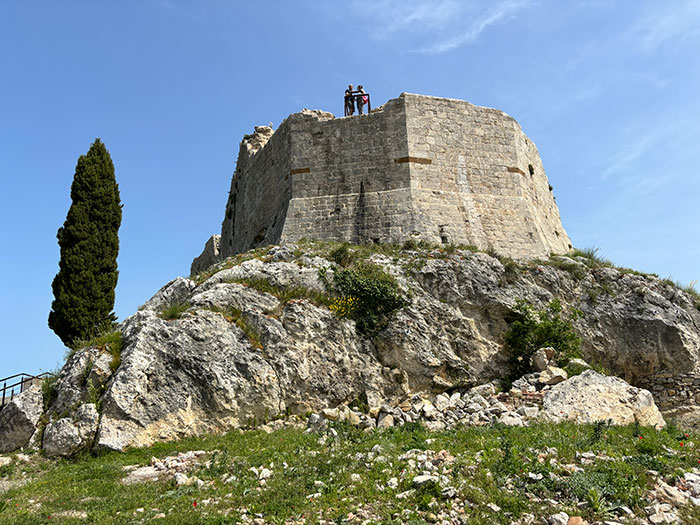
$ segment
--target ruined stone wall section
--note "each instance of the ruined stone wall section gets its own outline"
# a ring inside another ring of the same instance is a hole
[[[258,127],[255,134],[241,142],[236,169],[233,176],[222,227],[220,246],[220,257],[225,258],[258,246],[279,242],[284,223],[291,194],[290,168],[291,160],[289,127],[286,120],[274,134],[270,128]]]
[[[554,197],[552,188],[546,175],[537,147],[522,131],[517,122],[513,118],[512,122],[516,129],[516,135],[517,167],[521,176],[519,180],[523,195],[529,206],[535,229],[539,234],[542,243],[549,253],[566,253],[573,248],[570,239],[563,228],[559,210]]]
[[[274,133],[269,127],[258,127],[254,135],[243,140],[222,226],[220,257],[224,258],[262,245],[296,241],[302,237],[355,242],[402,242],[410,238],[432,242],[470,244],[516,258],[538,257],[567,252],[571,248],[537,150],[514,119],[499,110],[475,106],[464,101],[404,93],[368,115],[339,118],[319,110],[306,110],[289,116]]]

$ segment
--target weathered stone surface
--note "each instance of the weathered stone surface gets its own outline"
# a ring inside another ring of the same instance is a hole
[[[297,241],[301,237],[357,242],[401,242],[410,239],[441,243],[470,244],[518,258],[564,253],[571,248],[537,150],[514,119],[499,110],[475,106],[465,101],[404,93],[365,117],[336,119],[331,113],[305,110],[291,115],[274,131],[259,126],[253,135],[242,140],[221,230],[221,256],[226,257],[263,245]]]
[[[531,356],[531,365],[535,371],[539,371],[540,372],[546,370],[548,365],[548,359],[546,353],[543,349],[539,349]]]
[[[75,352],[70,356],[58,376],[55,388],[57,394],[55,400],[49,409],[49,415],[57,414],[62,415],[70,412],[87,401],[90,394],[90,389],[99,390],[105,385],[112,373],[111,366],[112,356],[107,352],[95,347],[89,347]]]
[[[140,311],[146,311],[159,312],[171,305],[184,303],[197,285],[194,281],[182,277],[178,277],[165,285],[150,299],[140,307]]]
[[[555,385],[564,381],[568,378],[568,374],[562,369],[555,366],[548,366],[541,374],[539,378],[539,383],[546,385]]]
[[[545,394],[543,404],[544,409],[542,414],[544,418],[554,421],[568,420],[580,423],[589,423],[610,419],[614,424],[625,425],[638,421],[641,425],[660,427],[665,426],[665,421],[654,403],[652,395],[648,391],[631,386],[623,380],[615,377],[604,376],[592,370],[587,370],[581,374],[555,386]]]
[[[513,424],[531,419],[538,411],[503,405],[495,399],[492,381],[502,377],[508,362],[501,344],[518,299],[522,298],[541,309],[557,296],[566,307],[585,311],[574,323],[583,340],[586,359],[601,361],[612,372],[636,378],[662,368],[672,377],[698,364],[700,314],[686,295],[656,279],[626,275],[612,269],[592,269],[583,277],[545,265],[523,267],[504,281],[505,268],[499,260],[486,254],[458,250],[448,255],[438,252],[417,265],[375,254],[371,259],[397,278],[400,288],[411,291],[410,305],[394,313],[387,327],[371,341],[359,335],[353,322],[301,299],[283,305],[277,298],[233,281],[265,279],[279,287],[300,286],[323,292],[318,268],[325,268],[326,279],[332,279],[331,263],[317,256],[300,255],[282,246],[273,253],[286,253],[279,261],[265,254],[216,273],[200,285],[183,278],[172,281],[121,326],[125,344],[121,366],[113,376],[101,363],[107,359],[92,348],[74,355],[60,374],[58,399],[49,411],[54,415],[86,401],[86,390],[81,381],[90,360],[103,372],[98,379],[106,390],[102,400],[103,411],[95,446],[120,449],[207,431],[259,423],[286,412],[299,413],[337,407],[366,396],[373,417],[352,416],[364,429],[376,426],[380,408],[386,403],[394,425],[417,420],[434,429],[457,424],[486,424],[508,412]],[[178,320],[165,321],[156,314],[171,301],[190,303],[191,309]],[[585,290],[597,286],[601,278],[610,294],[591,304]],[[537,396],[551,387],[540,383],[541,372],[531,384],[526,380],[521,391]],[[628,327],[644,325],[644,339]],[[646,309],[649,297],[654,297],[656,311]],[[427,394],[423,399],[411,397],[419,391]],[[342,420],[352,417],[344,408]],[[435,396],[447,390],[456,394]],[[222,309],[227,317],[210,309]]]
[[[220,261],[220,250],[221,236],[217,234],[212,236],[206,243],[202,253],[198,257],[194,259],[191,265],[190,274],[193,276],[205,270]]]
[[[47,425],[44,431],[42,446],[47,456],[70,456],[81,450],[91,446],[98,426],[99,415],[94,404],[90,403],[82,405],[78,408],[73,418],[62,418]]]
[[[39,386],[34,385],[16,396],[0,411],[0,453],[9,452],[28,445],[36,430],[36,426],[43,411],[42,392]]]

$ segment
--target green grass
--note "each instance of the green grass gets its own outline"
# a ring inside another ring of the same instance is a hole
[[[242,284],[250,287],[260,292],[268,293],[278,298],[283,306],[291,301],[300,299],[307,300],[318,306],[324,306],[328,307],[331,303],[333,299],[327,293],[309,289],[301,286],[278,286],[263,278],[244,278],[240,279],[234,279],[227,281]]]
[[[31,462],[2,470],[6,480],[30,479],[27,484],[4,493],[5,506],[0,511],[0,522],[11,524],[70,522],[55,514],[68,510],[85,511],[89,523],[132,523],[143,519],[148,521],[162,511],[166,516],[161,523],[238,523],[241,519],[241,509],[245,507],[249,515],[260,514],[267,523],[284,523],[285,519],[305,517],[308,523],[317,523],[320,518],[338,523],[361,507],[371,512],[374,523],[421,523],[453,505],[465,508],[470,523],[509,523],[528,511],[540,519],[560,510],[574,510],[579,500],[589,504],[575,513],[593,521],[610,509],[623,503],[641,516],[645,493],[654,481],[647,470],[658,470],[668,481],[699,463],[700,451],[687,445],[697,438],[672,428],[661,431],[636,426],[616,427],[566,424],[537,424],[530,427],[469,427],[431,434],[416,423],[369,434],[346,424],[335,424],[337,438],[304,433],[303,429],[284,429],[268,434],[258,430],[187,439],[119,453],[84,454],[70,460],[48,460],[35,453]],[[205,482],[204,486],[177,487],[170,481],[125,486],[120,483],[125,465],[148,465],[152,456],[159,458],[196,448],[212,452],[210,463],[190,472]],[[443,471],[462,503],[441,494],[440,487],[429,485],[399,500],[396,495],[412,488],[412,478],[421,473],[399,456],[412,449],[437,452],[446,449],[455,459]],[[607,455],[613,459],[583,466],[574,456],[585,450]],[[274,471],[266,486],[261,486],[249,469],[264,466]],[[561,465],[574,463],[585,470],[570,476]],[[378,444],[383,461],[373,461],[366,456]],[[562,502],[559,507],[532,501],[532,496]],[[503,509],[498,514],[482,509],[485,503],[494,503]],[[396,490],[385,486],[391,477],[399,478]],[[543,475],[541,480],[532,480],[527,474]],[[224,483],[229,476],[236,476],[236,482]],[[352,481],[352,474],[360,474],[359,481]],[[546,452],[556,447],[556,455]]]
[[[166,306],[162,309],[159,315],[162,319],[169,320],[175,320],[180,318],[187,310],[191,308],[190,304],[186,302],[182,303],[173,303]]]
[[[214,307],[206,308],[209,310],[220,314],[229,322],[237,325],[248,339],[252,346],[259,349],[262,348],[262,344],[260,340],[260,335],[258,331],[246,318],[241,310],[232,306],[229,306],[225,308]]]

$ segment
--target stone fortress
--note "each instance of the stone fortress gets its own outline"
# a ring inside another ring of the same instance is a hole
[[[193,274],[226,257],[257,247],[308,238],[362,243],[373,242],[403,242],[409,239],[471,245],[519,259],[569,252],[572,247],[563,225],[536,147],[513,118],[499,110],[472,105],[465,101],[404,93],[368,114],[335,119],[331,113],[309,109],[289,116],[275,131],[265,126],[256,127],[254,134],[243,139],[228,199],[220,236],[213,236],[192,265]]]

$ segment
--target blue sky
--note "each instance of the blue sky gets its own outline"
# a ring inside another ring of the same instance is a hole
[[[600,0],[565,2],[557,0],[374,0],[264,2],[159,0],[81,1],[0,0],[0,243],[2,361],[0,376],[51,369],[62,362],[65,349],[46,324],[52,298],[50,284],[58,268],[59,251],[55,236],[70,206],[69,191],[77,159],[100,136],[112,154],[124,206],[115,312],[123,320],[172,277],[188,274],[191,262],[211,234],[219,232],[240,138],[256,125],[273,123],[275,127],[289,114],[307,107],[342,114],[342,92],[348,83],[363,83],[376,106],[405,92],[465,99],[475,104],[499,108],[514,116],[538,146],[567,230],[576,247],[596,247],[615,263],[688,283],[700,278],[700,172],[700,1]]]

